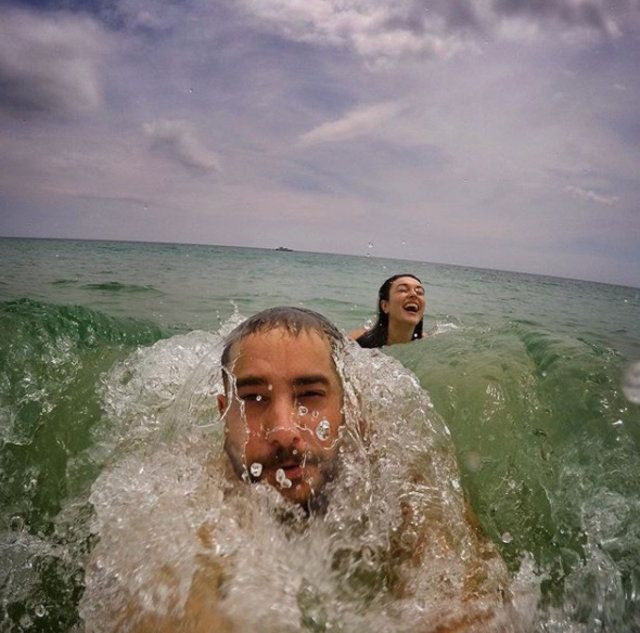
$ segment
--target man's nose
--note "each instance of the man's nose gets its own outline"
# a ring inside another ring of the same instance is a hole
[[[270,442],[285,447],[294,446],[301,442],[303,428],[295,404],[287,398],[273,400],[266,431],[266,439]]]

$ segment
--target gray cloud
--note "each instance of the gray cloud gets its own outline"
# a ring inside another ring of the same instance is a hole
[[[618,196],[609,195],[605,195],[589,189],[573,185],[569,185],[565,187],[565,191],[578,198],[584,200],[607,206],[614,206],[619,200]]]
[[[475,49],[490,33],[496,36],[514,31],[503,27],[513,19],[538,29],[538,35],[543,37],[546,29],[540,28],[554,22],[566,30],[587,30],[603,36],[616,36],[626,29],[638,28],[640,4],[637,0],[619,0],[612,2],[601,0],[495,0],[475,3],[468,0],[398,0],[393,3],[383,0],[310,0],[302,4],[296,0],[274,0],[268,3],[257,0],[240,0],[247,11],[287,39],[330,46],[348,47],[369,61],[392,60],[408,56],[444,58],[467,48]]]
[[[377,104],[351,111],[341,118],[337,120],[326,122],[307,132],[300,137],[301,144],[306,145],[321,143],[340,142],[350,140],[359,136],[371,133],[399,112],[400,106],[396,103],[390,102]]]
[[[90,18],[59,13],[42,15],[15,10],[3,10],[3,16],[0,22],[0,109],[11,114],[27,117],[45,113],[56,114],[70,114],[89,111],[98,107],[102,101],[102,88],[99,70],[100,61],[108,46],[108,37],[101,27]]]
[[[454,31],[461,30],[482,30],[482,18],[472,3],[467,0],[414,0],[410,2],[400,3],[390,8],[390,16],[383,25],[390,30],[406,30],[418,35],[426,34],[437,23],[442,28]]]
[[[206,171],[221,171],[220,163],[216,154],[207,149],[197,136],[194,127],[189,121],[181,120],[168,120],[164,119],[145,123],[143,127],[144,132],[152,141],[151,147],[178,162],[187,168]]]
[[[364,3],[358,0],[311,0],[302,4],[294,0],[276,0],[266,3],[255,0],[241,0],[248,11],[288,39],[325,45],[349,47],[366,59],[373,61],[399,58],[407,55],[445,57],[449,56],[461,48],[462,42],[456,29],[448,29],[453,24],[461,25],[465,18],[472,23],[475,19],[473,11],[462,9],[462,2],[453,2],[458,9],[451,9],[443,2],[428,3],[403,0],[392,4],[382,0],[374,0]]]
[[[522,16],[532,19],[554,20],[570,27],[581,27],[595,30],[610,35],[615,35],[618,31],[615,8],[628,3],[604,2],[600,0],[538,0],[494,0],[494,10],[500,15],[509,17]]]

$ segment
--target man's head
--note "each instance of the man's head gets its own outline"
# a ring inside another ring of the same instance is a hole
[[[291,501],[305,505],[332,475],[335,464],[339,431],[343,421],[342,408],[342,386],[333,361],[332,352],[343,339],[339,331],[320,314],[302,308],[282,307],[260,312],[241,324],[228,337],[221,359],[226,393],[218,397],[218,406],[225,423],[225,450],[238,477],[246,477],[272,485]]]

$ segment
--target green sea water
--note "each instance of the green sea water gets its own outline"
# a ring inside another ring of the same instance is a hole
[[[387,350],[416,375],[451,431],[465,489],[485,531],[497,545],[514,574],[528,555],[533,558],[541,583],[536,631],[640,631],[640,406],[626,398],[622,388],[626,369],[640,359],[640,289],[579,281],[379,258],[335,255],[207,246],[44,240],[0,239],[0,630],[83,631],[77,607],[84,590],[84,562],[91,547],[89,491],[106,460],[103,438],[109,428],[104,413],[104,376],[138,349],[196,330],[218,332],[230,322],[276,304],[300,305],[322,312],[347,332],[373,318],[377,287],[389,275],[407,271],[422,278],[427,292],[426,339]],[[627,396],[639,398],[632,383]]]

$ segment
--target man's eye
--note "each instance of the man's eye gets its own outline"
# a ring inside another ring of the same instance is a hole
[[[262,394],[256,393],[248,393],[244,394],[240,394],[239,397],[242,400],[246,402],[260,402],[265,400],[265,398]]]
[[[298,396],[299,399],[306,398],[323,397],[325,394],[325,392],[320,390],[306,390],[301,393]]]

